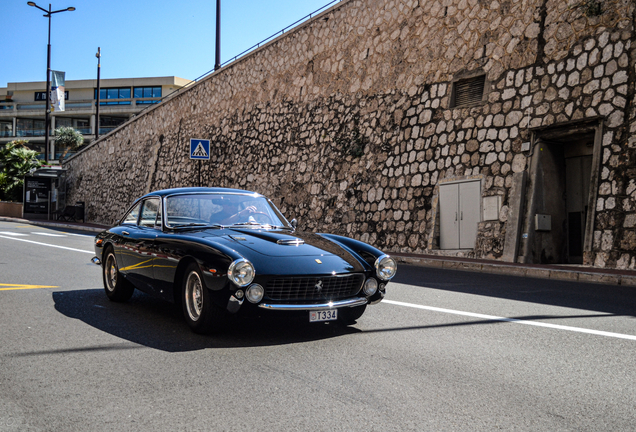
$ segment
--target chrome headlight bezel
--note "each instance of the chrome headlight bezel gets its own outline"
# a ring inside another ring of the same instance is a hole
[[[265,293],[264,289],[261,285],[257,284],[252,284],[246,289],[245,296],[250,303],[257,304],[263,299]]]
[[[255,270],[252,264],[247,259],[241,258],[232,262],[228,269],[227,275],[230,281],[239,287],[245,287],[249,285],[254,280],[255,276]]]
[[[397,264],[394,259],[387,255],[382,255],[378,257],[374,265],[376,272],[377,277],[382,281],[386,281],[390,280],[395,276],[397,269]]]
[[[365,282],[363,287],[363,291],[366,296],[372,296],[377,292],[378,288],[378,283],[376,279],[374,278],[368,278]]]

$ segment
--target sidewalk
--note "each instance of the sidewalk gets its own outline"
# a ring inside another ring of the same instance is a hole
[[[66,222],[60,221],[38,220],[30,220],[19,218],[0,216],[0,221],[12,222],[28,224],[38,226],[42,226],[61,229],[70,229],[98,233],[111,227],[109,226],[88,223]]]
[[[595,283],[609,285],[620,285],[632,287],[636,287],[636,271],[630,270],[624,270],[606,269],[580,265],[550,265],[511,263],[489,260],[432,255],[401,253],[390,253],[399,263],[424,267],[473,272],[498,274],[545,279],[551,279],[585,283]],[[0,216],[0,221],[15,222],[54,228],[69,229],[98,233],[111,227],[97,224],[37,220],[30,220]]]
[[[610,285],[620,285],[636,287],[636,271],[626,270],[606,269],[580,265],[554,265],[532,264],[510,263],[501,261],[432,255],[424,255],[401,253],[390,254],[400,263],[425,267],[474,272],[488,273],[544,279],[552,279],[585,283],[594,283]]]

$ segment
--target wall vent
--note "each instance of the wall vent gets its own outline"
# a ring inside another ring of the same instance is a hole
[[[485,84],[486,75],[481,75],[475,77],[459,80],[454,83],[454,93],[452,108],[476,104],[481,102],[483,97]]]

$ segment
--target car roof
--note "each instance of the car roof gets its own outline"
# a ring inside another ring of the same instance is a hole
[[[262,195],[254,192],[245,190],[228,188],[208,187],[187,187],[183,188],[174,188],[155,191],[149,193],[140,198],[152,196],[159,196],[164,197],[170,195],[184,194],[201,193],[227,193],[240,194],[262,196]]]

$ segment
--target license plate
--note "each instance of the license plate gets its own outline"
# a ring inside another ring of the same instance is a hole
[[[309,318],[309,322],[317,322],[337,320],[337,308],[332,310],[328,310],[310,311]]]

